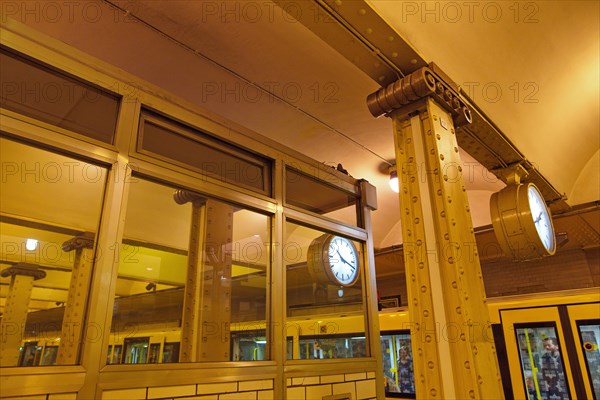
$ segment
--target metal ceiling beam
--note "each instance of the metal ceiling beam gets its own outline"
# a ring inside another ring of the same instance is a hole
[[[434,63],[429,63],[380,16],[363,0],[318,0],[302,2],[283,0],[274,0],[282,9],[309,29],[375,81],[383,87],[425,66],[429,67],[449,85],[453,87],[470,107],[472,123],[461,127],[457,131],[458,144],[462,148],[501,180],[506,182],[506,171],[518,164],[524,167],[529,174],[525,181],[535,183],[555,213],[570,209],[565,198],[526,158],[508,138],[478,106]]]

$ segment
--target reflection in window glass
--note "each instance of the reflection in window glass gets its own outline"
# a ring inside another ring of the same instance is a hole
[[[27,116],[79,133],[106,143],[112,143],[115,134],[119,104],[118,97],[83,82],[74,79],[62,73],[58,72],[2,49],[0,53],[0,65],[2,65],[1,83],[0,106]]]
[[[149,111],[143,111],[142,116],[140,141],[137,149],[142,152],[148,152],[168,158],[173,162],[193,169],[212,178],[225,182],[232,183],[256,192],[271,195],[271,161],[266,158],[229,144],[205,133],[188,127]]]
[[[579,322],[578,327],[582,348],[586,362],[586,366],[591,383],[594,397],[595,400],[600,400],[600,321],[587,321],[585,322]]]
[[[237,361],[258,361],[267,359],[266,346],[266,334],[265,330],[252,330],[248,331],[232,331],[231,338],[231,354],[233,355],[232,360]]]
[[[415,388],[413,362],[410,331],[395,333],[381,333],[381,340],[382,354],[386,396],[391,397],[416,398]]]
[[[351,225],[357,226],[357,196],[327,184],[310,176],[286,167],[286,174],[285,199],[286,203]]]
[[[1,349],[2,366],[77,365],[81,341],[81,329],[84,325],[85,307],[94,262],[95,238],[98,227],[107,172],[104,168],[9,140],[0,137],[0,156],[3,166],[3,179],[0,194],[0,237],[2,253],[0,259],[0,311],[2,315],[0,331],[5,334]],[[67,335],[75,340],[60,340]],[[8,296],[14,299],[10,302],[5,301]]]
[[[366,357],[366,341],[364,336],[348,334],[346,335],[332,335],[304,336],[299,338],[300,359],[324,359],[347,358],[353,358]]]
[[[365,344],[365,326],[362,282],[360,272],[362,268],[362,244],[358,242],[293,223],[287,222],[285,226],[284,259],[286,267],[287,321],[286,326],[287,336],[293,337],[292,359],[319,358],[345,358],[370,356]]]
[[[268,262],[267,247],[270,241],[269,220],[267,216],[190,192],[173,188],[135,177],[130,184],[123,239],[121,247],[114,311],[111,328],[111,345],[123,345],[122,363],[145,363],[229,361],[239,357],[239,348],[232,352],[232,332],[242,332],[266,324],[266,289]],[[265,333],[260,359],[268,359]],[[144,341],[137,343],[136,338]]]
[[[553,325],[543,326],[531,326],[519,325],[515,328],[527,398],[540,400],[570,399],[569,389],[565,375],[565,371],[557,335],[556,329]]]

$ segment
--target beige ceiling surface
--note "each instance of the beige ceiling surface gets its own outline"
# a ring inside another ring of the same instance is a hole
[[[394,157],[391,123],[387,118],[373,119],[367,110],[365,98],[379,86],[350,62],[274,4],[267,2],[154,1],[89,2],[101,12],[92,20],[77,12],[70,17],[52,21],[23,14],[13,16],[30,26],[154,84],[209,111],[225,117],[329,165],[343,164],[352,176],[369,180],[378,188],[379,208],[373,215],[375,247],[384,247],[401,243],[397,195],[390,191],[380,166]],[[474,22],[464,18],[452,23],[443,20],[456,17],[440,8],[440,22],[422,21],[422,15],[408,15],[410,3],[419,7],[424,2],[374,1],[371,5],[429,61],[435,61],[458,83],[473,89],[472,98],[556,187],[570,197],[573,204],[598,200],[598,136],[598,7],[596,2],[526,2],[535,5],[537,23],[521,23],[520,18],[532,18],[531,9],[521,10],[516,24],[507,3],[498,2],[504,14],[500,21],[492,23],[474,13]],[[470,175],[466,177],[476,226],[489,225],[488,198],[503,185],[464,153]],[[502,92],[499,99],[494,91],[498,87]]]
[[[599,199],[599,178],[600,114],[599,93],[600,3],[595,1],[565,1],[509,2],[487,1],[469,3],[451,2],[438,2],[424,3],[374,0],[368,3],[395,28],[398,33],[412,44],[426,60],[436,62],[493,120],[525,155],[560,192],[566,194],[571,205]],[[578,177],[589,179],[595,170],[595,191]]]

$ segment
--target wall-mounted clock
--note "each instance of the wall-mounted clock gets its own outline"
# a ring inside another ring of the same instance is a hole
[[[532,183],[525,184],[513,184],[492,195],[490,203],[492,222],[496,236],[501,247],[505,254],[517,260],[535,259],[554,254],[556,250],[556,243],[554,229],[550,212],[538,188]]]
[[[316,282],[346,287],[354,285],[358,279],[360,271],[360,264],[357,249],[352,241],[343,237],[330,234],[325,234],[313,240],[308,249],[307,258],[307,266],[310,274]]]

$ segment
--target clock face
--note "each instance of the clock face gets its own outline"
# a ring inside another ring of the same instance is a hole
[[[337,236],[333,236],[328,246],[327,253],[329,268],[331,277],[344,286],[348,286],[354,284],[359,274],[359,268],[358,255],[354,244],[349,240],[345,238]]]
[[[550,215],[544,200],[537,188],[531,184],[528,188],[528,197],[530,209],[537,233],[543,245],[549,252],[553,252],[555,248],[555,241],[553,227]]]

